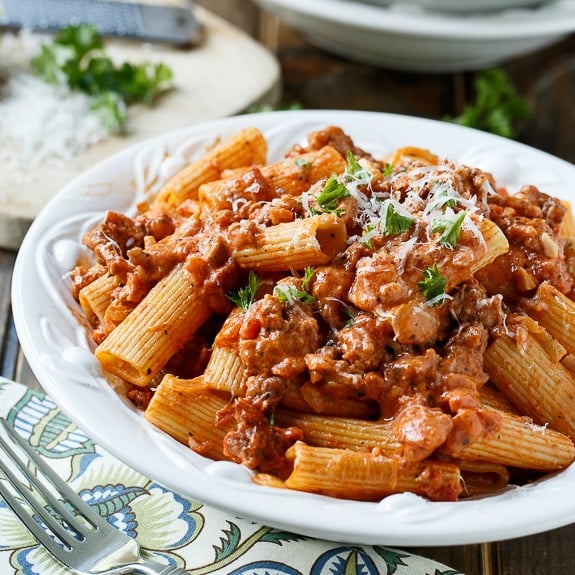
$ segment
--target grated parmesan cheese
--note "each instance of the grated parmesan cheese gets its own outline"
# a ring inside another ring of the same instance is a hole
[[[22,31],[18,36],[7,34],[0,38],[0,61],[2,65],[0,77],[6,79],[0,86],[0,161],[15,171],[26,171],[51,161],[66,162],[109,135],[95,114],[91,113],[89,97],[83,94],[72,92],[67,88],[48,84],[33,75],[27,64],[40,47],[41,37]]]

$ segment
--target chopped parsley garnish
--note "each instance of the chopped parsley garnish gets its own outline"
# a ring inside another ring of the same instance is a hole
[[[490,68],[476,73],[474,80],[475,102],[467,105],[459,116],[446,118],[448,121],[470,127],[494,133],[509,138],[515,138],[515,125],[518,121],[530,118],[531,110],[527,101],[517,93],[516,89],[506,73],[502,68]]]
[[[250,271],[248,278],[248,284],[246,287],[238,289],[235,293],[228,294],[227,297],[245,312],[253,302],[259,285],[259,279],[253,271]]]
[[[65,84],[71,89],[83,92],[93,98],[92,108],[100,117],[103,124],[111,131],[120,131],[126,116],[126,106],[135,103],[151,104],[160,93],[170,89],[173,76],[171,69],[166,64],[146,62],[135,64],[125,62],[120,65],[115,64],[105,53],[102,38],[94,27],[88,24],[68,25],[59,32],[52,42],[43,44],[39,53],[31,62],[33,71],[48,83]]]
[[[294,162],[297,167],[301,167],[306,168],[310,167],[312,164],[310,160],[306,158],[300,157],[296,157]]]
[[[368,222],[364,228],[364,236],[360,239],[369,249],[373,249],[373,244],[372,239],[374,234],[377,233],[377,229],[376,225],[372,222]]]
[[[463,222],[468,212],[464,210],[459,213],[452,216],[439,219],[434,222],[432,228],[432,232],[443,232],[438,241],[442,245],[454,249],[458,242]]]
[[[336,176],[332,175],[327,180],[322,191],[317,198],[317,202],[324,213],[334,213],[341,216],[341,210],[337,210],[337,205],[340,200],[350,195],[349,192],[345,186],[337,180]]]
[[[393,164],[387,162],[383,170],[382,171],[383,176],[385,177],[389,177],[393,171],[394,167]]]
[[[312,267],[307,266],[304,270],[304,277],[302,281],[302,288],[303,290],[307,290],[311,281],[315,275],[316,273],[315,269]]]
[[[417,283],[420,291],[425,297],[427,301],[436,303],[440,301],[445,294],[445,290],[447,283],[447,278],[440,273],[436,263],[431,267],[426,267],[423,272],[423,280]]]
[[[306,267],[304,270],[304,276],[301,284],[301,288],[298,288],[292,285],[284,286],[276,285],[274,289],[274,293],[280,302],[292,304],[296,301],[300,301],[303,303],[313,303],[315,299],[308,290],[310,283],[316,272],[314,268],[310,267]]]
[[[385,220],[383,224],[383,233],[389,236],[396,235],[408,231],[416,220],[413,216],[401,214],[397,211],[393,203],[389,202],[385,210]]]
[[[278,286],[276,285],[274,289],[274,293],[280,302],[292,304],[299,300],[303,303],[313,303],[315,300],[313,296],[308,292],[302,289],[299,289],[292,285],[284,286]]]
[[[355,315],[354,310],[350,307],[345,306],[342,311],[344,315],[347,319],[344,325],[344,327],[349,327],[353,326],[355,319]]]
[[[348,149],[346,158],[347,160],[347,164],[346,169],[344,173],[344,178],[349,176],[353,177],[355,175],[359,172],[363,171],[364,169],[355,157],[353,153]]]
[[[454,208],[459,203],[459,199],[455,196],[453,192],[442,186],[442,184],[436,183],[431,190],[430,207],[434,210],[439,210],[447,208]]]

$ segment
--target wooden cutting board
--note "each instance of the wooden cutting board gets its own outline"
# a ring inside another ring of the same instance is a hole
[[[164,46],[139,45],[132,42],[111,41],[107,43],[107,52],[121,60],[134,62],[144,60],[159,61],[168,64],[173,69],[175,89],[164,97],[156,107],[129,108],[129,132],[126,136],[109,138],[91,147],[69,162],[53,161],[31,169],[0,164],[0,248],[17,249],[33,219],[52,197],[68,183],[84,171],[104,158],[140,141],[171,130],[241,112],[253,105],[278,103],[281,88],[279,64],[272,54],[246,34],[208,11],[196,5],[195,13],[203,28],[203,40],[199,45],[187,50],[172,49]]]

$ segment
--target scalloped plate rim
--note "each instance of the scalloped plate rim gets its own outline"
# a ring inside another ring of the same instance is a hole
[[[72,182],[57,194],[35,220],[24,240],[14,268],[12,295],[15,325],[26,358],[41,384],[66,414],[99,444],[124,462],[172,489],[194,499],[261,523],[315,537],[352,543],[396,545],[442,545],[478,543],[527,535],[566,525],[575,519],[575,500],[568,494],[575,484],[575,466],[536,485],[513,489],[494,497],[450,503],[433,503],[409,496],[394,496],[379,503],[364,503],[260,487],[228,474],[213,473],[209,462],[178,444],[153,427],[110,390],[98,373],[95,361],[70,365],[64,352],[57,342],[43,340],[38,329],[40,321],[54,322],[71,337],[81,340],[77,324],[65,305],[57,305],[42,287],[42,281],[52,282],[38,272],[38,265],[48,267],[56,261],[54,253],[46,250],[60,241],[74,243],[79,237],[68,238],[68,230],[58,239],[59,225],[81,205],[102,211],[107,204],[106,194],[87,197],[94,183],[101,184],[116,174],[126,177],[127,165],[145,146],[176,143],[185,138],[206,139],[250,125],[260,126],[273,143],[275,138],[283,144],[300,139],[310,130],[331,124],[343,126],[360,145],[380,140],[382,134],[389,141],[381,147],[388,149],[409,144],[425,146],[440,154],[494,155],[504,173],[511,161],[518,161],[522,171],[530,168],[545,181],[552,175],[550,187],[562,187],[562,182],[575,180],[575,167],[564,161],[524,145],[478,131],[432,120],[381,113],[326,110],[319,111],[276,112],[233,117],[192,126],[135,145],[101,162]],[[49,286],[57,294],[63,285]],[[75,378],[67,370],[78,370]],[[78,341],[80,349],[86,343]]]

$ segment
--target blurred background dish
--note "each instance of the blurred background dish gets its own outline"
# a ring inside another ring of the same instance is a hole
[[[458,72],[482,69],[548,46],[575,30],[575,0],[558,0],[530,9],[514,9],[478,14],[456,15],[427,10],[418,6],[406,6],[396,3],[389,6],[378,6],[346,0],[255,0],[262,6],[299,31],[315,44],[335,54],[368,64],[404,71],[419,72]]]
[[[515,8],[525,8],[543,5],[553,0],[358,0],[366,3],[383,6],[388,6],[392,5],[401,6],[414,6],[421,7],[430,10],[459,13],[495,11],[505,10]]]

